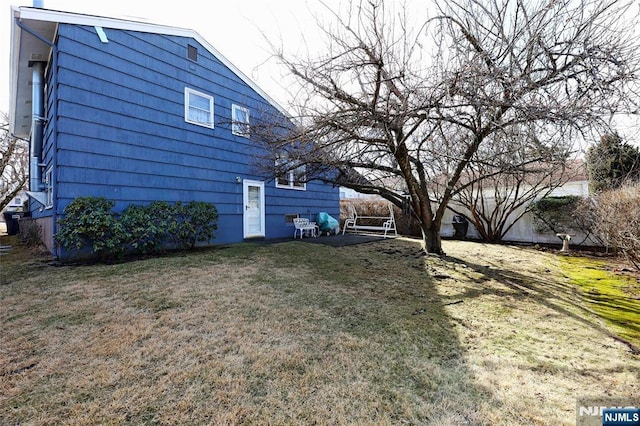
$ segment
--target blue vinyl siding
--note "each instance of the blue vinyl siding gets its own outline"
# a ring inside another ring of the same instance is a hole
[[[252,158],[259,148],[249,139],[231,133],[231,104],[237,104],[249,108],[252,120],[258,118],[260,113],[274,108],[194,39],[105,28],[110,43],[101,43],[93,27],[60,24],[58,32],[58,73],[56,117],[57,141],[57,182],[58,214],[75,198],[81,196],[102,196],[116,200],[116,209],[121,210],[131,203],[145,204],[155,200],[176,201],[205,201],[214,203],[219,210],[220,218],[216,242],[241,242],[243,213],[242,183],[237,183],[235,178],[264,180],[252,170]],[[284,214],[299,214],[306,218],[325,210],[336,218],[339,214],[339,189],[317,182],[308,182],[306,192],[276,188],[273,180],[266,180],[265,186],[266,238],[292,236],[293,229],[284,223]],[[214,129],[186,123],[184,117],[184,93],[185,86],[214,97]],[[198,47],[198,63],[188,60],[186,53],[188,44]],[[48,162],[51,156],[50,147],[54,135],[48,133],[46,140]]]

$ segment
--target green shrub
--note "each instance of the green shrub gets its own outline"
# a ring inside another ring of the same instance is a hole
[[[64,210],[65,217],[58,222],[58,231],[54,239],[64,250],[80,250],[89,247],[94,254],[109,256],[121,254],[124,250],[124,244],[126,233],[122,224],[111,211],[116,202],[100,197],[79,197],[70,203]]]
[[[575,221],[574,213],[578,205],[582,199],[580,196],[569,195],[565,196],[554,196],[546,197],[531,203],[530,208],[533,214],[535,227],[538,232],[567,233],[580,228],[579,224]]]
[[[190,202],[183,206],[182,240],[188,247],[193,248],[199,242],[207,242],[214,238],[214,231],[217,230],[217,223],[218,215],[216,207],[210,203],[202,202]]]
[[[186,248],[194,248],[198,243],[207,242],[214,238],[214,232],[217,228],[218,213],[214,204],[203,202],[190,202],[186,204],[179,202],[172,204],[162,201],[156,201],[148,205],[129,205],[118,218],[111,212],[116,202],[99,197],[80,197],[73,201],[64,211],[65,217],[59,221],[59,231],[55,237],[57,243],[64,249],[70,251],[90,248],[93,254],[103,257],[121,256],[126,250],[146,254],[160,251],[163,247]]]
[[[164,239],[164,230],[163,223],[158,218],[163,209],[153,203],[147,206],[137,205],[129,205],[122,213],[119,219],[127,234],[126,243],[135,250],[141,253],[150,253],[159,250]]]
[[[214,238],[214,232],[217,228],[217,223],[218,215],[217,210],[213,204],[204,202],[190,202],[186,204],[178,202],[172,206],[172,210],[168,216],[170,218],[166,224],[167,233],[170,241],[178,247],[185,248],[194,248],[198,242],[207,242]]]

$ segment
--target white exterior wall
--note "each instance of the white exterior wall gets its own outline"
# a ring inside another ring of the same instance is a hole
[[[528,212],[523,217],[518,220],[506,234],[503,240],[513,242],[555,244],[562,245],[560,239],[552,233],[540,233],[536,231],[534,223],[534,218],[532,213]],[[585,197],[589,195],[588,185],[588,181],[580,181],[570,182],[555,190],[547,196],[562,196],[573,195]],[[452,225],[452,221],[454,213],[447,209],[444,217],[441,235],[444,237],[450,237],[454,235],[454,229]],[[592,240],[583,241],[586,237],[581,233],[576,233],[576,235],[572,235],[571,243],[587,245],[598,245],[598,243]],[[469,229],[467,233],[467,238],[481,238],[473,223],[469,223]],[[522,211],[527,206],[523,206],[516,214]]]
[[[350,199],[373,200],[382,200],[383,198],[377,195],[373,194],[366,194],[360,193],[352,189],[344,187],[340,187],[340,199]]]
[[[20,191],[16,196],[16,197],[11,200],[5,208],[6,211],[11,211],[22,210],[23,205],[25,201],[27,201],[28,197],[25,192],[26,191]]]

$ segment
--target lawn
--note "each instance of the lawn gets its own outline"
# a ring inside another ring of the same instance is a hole
[[[624,301],[624,315],[608,318],[593,307],[598,301],[577,274],[581,269],[557,254],[528,248],[445,241],[446,257],[424,257],[415,240],[396,239],[339,248],[297,241],[266,245],[249,243],[109,265],[55,265],[18,247],[0,259],[0,335],[0,419],[2,424],[312,424],[549,425],[576,424],[576,401],[584,398],[615,397],[640,400],[640,355],[632,350],[640,344],[639,285],[636,278],[619,276],[614,283],[616,302]]]

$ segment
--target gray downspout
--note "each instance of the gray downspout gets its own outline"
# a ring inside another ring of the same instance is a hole
[[[53,118],[50,122],[52,127],[51,134],[53,147],[51,184],[53,189],[52,200],[52,234],[55,238],[57,231],[58,203],[58,181],[57,177],[58,173],[57,163],[58,153],[57,112],[58,101],[57,97],[58,77],[58,69],[57,65],[58,57],[58,49],[55,43],[52,47],[51,79],[52,107],[49,116]],[[58,255],[58,245],[53,241],[53,254],[57,259]]]
[[[32,114],[31,143],[30,150],[31,154],[30,163],[30,180],[29,187],[31,191],[38,192],[43,189],[42,179],[41,163],[42,158],[43,132],[44,128],[43,124],[45,120],[44,115],[44,62],[31,62],[32,70]]]
[[[57,67],[58,53],[58,49],[56,44],[50,41],[35,31],[29,28],[16,18],[15,21],[17,26],[52,48],[51,77],[52,103],[51,101],[53,111],[49,111],[49,116],[53,118],[50,123],[52,127],[51,131],[53,155],[52,156],[52,176],[51,176],[54,194],[53,194],[52,217],[52,235],[55,236],[57,232],[58,202],[57,191],[57,155],[58,151],[57,128],[57,87],[58,71]],[[42,152],[42,145],[44,137],[44,117],[41,116],[44,114],[44,84],[40,93],[42,94],[42,109],[39,115],[40,137],[39,156]],[[58,247],[54,241],[53,248],[53,256],[58,258]],[[40,62],[40,66],[42,66],[42,77],[41,82],[44,82],[44,63]],[[36,165],[41,181],[40,165]],[[34,121],[36,117],[31,117]],[[35,113],[35,105],[33,110]],[[38,189],[33,190],[38,191]]]

